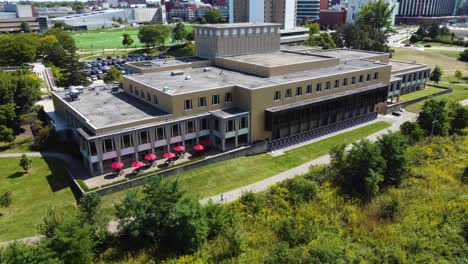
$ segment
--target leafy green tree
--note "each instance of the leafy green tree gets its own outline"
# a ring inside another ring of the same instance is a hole
[[[14,100],[16,107],[15,111],[16,111],[17,116],[29,112],[31,108],[38,99],[40,99],[41,92],[40,89],[40,78],[27,69],[25,68],[16,71],[13,75],[15,79],[16,83],[16,87],[14,95]]]
[[[309,36],[312,36],[320,32],[320,27],[318,23],[316,22],[314,23],[310,23],[305,25],[305,27],[309,28]]]
[[[77,218],[80,223],[83,224],[89,225],[94,241],[100,243],[104,243],[107,236],[107,220],[102,213],[101,208],[102,201],[101,196],[96,193],[92,192],[92,193],[85,194],[80,198],[79,203],[79,208]]]
[[[37,128],[37,131],[33,133],[33,141],[32,148],[36,150],[42,150],[46,149],[55,143],[56,143],[56,137],[55,130],[48,125],[45,125],[47,126]]]
[[[372,1],[365,5],[361,6],[361,7],[358,13],[357,24],[360,25],[365,25],[370,27],[374,31],[378,32],[383,30],[389,30],[391,27],[391,19],[393,11],[396,6],[390,6],[390,4],[383,0],[378,0],[376,1]]]
[[[211,9],[207,11],[203,18],[207,21],[205,22],[211,24],[221,23],[222,21],[222,15],[220,10],[218,9]]]
[[[19,242],[15,242],[10,244],[2,250],[0,248],[0,263],[30,264],[32,263],[39,264],[62,264],[64,261],[59,260],[52,251],[47,248],[44,244],[32,245],[26,245]]]
[[[322,33],[320,34],[309,37],[308,41],[306,41],[306,44],[312,46],[319,46],[323,48],[324,49],[328,49],[336,47],[336,45],[334,41],[331,36],[327,33]]]
[[[208,203],[204,208],[208,226],[208,232],[207,239],[213,239],[218,235],[226,232],[231,225],[233,220],[233,216],[230,210],[229,211],[226,207],[219,204],[212,203]]]
[[[2,193],[0,197],[0,206],[5,207],[5,208],[10,206],[12,202],[12,196],[11,192],[7,191],[3,193]]]
[[[468,109],[464,107],[458,102],[454,103],[450,103],[448,107],[449,108],[450,126],[450,133],[453,134],[453,133],[462,134],[463,129],[465,129],[468,125]]]
[[[409,143],[414,144],[418,142],[424,137],[425,133],[425,131],[421,128],[417,122],[405,121],[400,127],[400,128],[402,135],[407,136]]]
[[[178,22],[172,32],[172,38],[176,41],[180,41],[185,40],[185,39],[187,35],[187,31],[184,24],[180,22],[179,23]]]
[[[42,220],[42,223],[38,225],[38,232],[42,235],[47,238],[52,238],[55,234],[57,229],[63,222],[63,213],[52,207],[49,207],[45,216]]]
[[[166,25],[160,24],[158,25],[150,25],[144,26],[139,29],[138,36],[140,42],[144,43],[148,47],[153,47],[157,45],[158,45],[162,46],[170,35],[170,30]]]
[[[430,77],[429,79],[435,83],[438,84],[441,79],[441,77],[443,73],[441,69],[437,64],[436,66],[432,72],[431,71]]]
[[[124,33],[123,36],[122,45],[123,45],[127,48],[133,44],[134,42],[134,41],[130,34],[126,33]]]
[[[122,80],[122,73],[118,68],[114,67],[113,67],[104,75],[103,80],[106,83],[121,82]]]
[[[289,202],[293,204],[297,204],[309,202],[316,198],[319,192],[319,187],[318,183],[314,181],[308,180],[302,177],[298,178],[285,180],[281,185],[285,186],[289,192],[288,198]]]
[[[187,42],[184,46],[181,51],[184,57],[188,57],[195,56],[195,45],[191,42]]]
[[[59,81],[58,84],[60,87],[64,87],[84,85],[89,85],[89,81],[86,80],[86,74],[82,71],[83,67],[83,63],[79,62],[79,61],[75,54],[74,53],[72,54],[67,56],[66,59],[67,66],[62,71],[62,77]]]
[[[462,77],[463,79],[463,72],[461,70],[457,69],[454,73],[454,77],[457,78],[458,82],[459,82]]]
[[[8,34],[0,36],[0,64],[5,65],[12,66],[21,65],[25,63],[35,61],[37,52],[37,46],[36,42],[38,37],[32,34],[19,34],[13,35]]]
[[[465,49],[464,51],[459,54],[459,58],[457,58],[461,61],[463,61],[468,62],[468,49]]]
[[[453,32],[450,34],[451,38],[451,47],[453,44],[453,40],[454,42],[455,36],[456,36],[454,32]]]
[[[117,18],[116,22],[120,24],[123,24],[124,22],[124,20],[120,17],[118,18]]]
[[[383,171],[384,181],[385,184],[390,185],[388,184],[398,185],[401,183],[403,175],[407,172],[409,163],[409,159],[407,150],[408,146],[407,140],[402,134],[389,132],[378,139],[377,144],[379,145],[381,154],[386,163],[385,170]]]
[[[419,114],[417,121],[419,125],[426,133],[426,135],[438,135],[442,136],[447,135],[450,129],[450,123],[449,112],[446,100],[439,100],[431,99],[424,102],[422,110]]]
[[[186,40],[189,41],[194,41],[194,32],[193,30],[189,32],[188,32],[186,36]]]
[[[27,22],[23,21],[24,22],[21,22],[20,26],[20,30],[25,33],[29,33],[32,32],[31,28]]]
[[[0,125],[0,142],[12,143],[15,139],[15,137],[14,133],[12,129],[4,125]]]
[[[24,170],[22,171],[28,172],[31,167],[32,167],[32,160],[28,158],[26,154],[23,153],[19,162],[19,166]]]
[[[69,25],[62,21],[58,21],[54,23],[53,28],[56,28],[61,29],[65,31],[71,31],[73,30],[73,26]]]
[[[16,105],[13,103],[9,103],[1,105],[0,106],[0,125],[3,125],[7,127],[12,128],[16,126],[17,124],[17,116],[15,111]]]
[[[69,55],[74,55],[74,54],[77,50],[76,44],[73,38],[70,34],[59,28],[52,28],[47,30],[44,34],[44,36],[54,35],[55,36],[62,47],[66,52]]]

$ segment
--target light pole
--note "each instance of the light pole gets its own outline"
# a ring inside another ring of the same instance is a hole
[[[431,137],[433,136],[435,125],[438,121],[436,118],[437,118],[438,111],[437,111],[434,116],[434,118],[432,122]]]

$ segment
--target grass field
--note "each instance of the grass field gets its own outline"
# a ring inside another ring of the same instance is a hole
[[[451,58],[458,59],[461,52],[460,51],[450,50],[445,50],[429,49],[425,49],[425,52],[429,52],[439,54],[444,55]]]
[[[434,52],[420,51],[412,49],[395,48],[395,52],[392,57],[392,60],[405,61],[426,64],[432,69],[437,65],[441,68],[445,76],[453,76],[455,70],[459,69],[464,71],[464,75],[468,75],[468,70],[466,62],[462,62],[448,56],[438,53]]]
[[[300,165],[326,154],[335,146],[341,144],[349,144],[390,126],[384,122],[378,122],[353,130],[301,147],[291,150],[280,156],[276,157],[266,154],[244,157],[234,159],[217,163],[183,173],[173,177],[167,178],[171,180],[178,179],[183,189],[200,197],[207,197],[250,184],[275,175],[279,173]],[[107,215],[112,215],[113,204],[121,199],[125,195],[126,191],[122,191],[103,197],[103,206]],[[136,187],[138,190],[142,187]]]
[[[48,208],[52,206],[58,209],[64,213],[65,218],[70,217],[76,204],[76,202],[68,183],[64,170],[63,163],[54,159],[31,158],[32,162],[32,167],[29,173],[23,175],[22,170],[18,165],[20,158],[0,158],[0,194],[9,191],[12,193],[12,204],[7,208],[0,208],[0,241],[5,241],[37,235],[37,225],[40,224]]]
[[[12,143],[6,143],[0,142],[0,153],[17,153],[30,152],[33,139],[30,135],[20,135],[16,137],[14,142]]]
[[[453,45],[443,43],[435,42],[429,42],[419,41],[413,44],[421,45],[423,46],[428,44],[432,46],[443,47],[462,47],[462,48],[465,46]]]
[[[464,100],[468,98],[468,86],[462,85],[443,83],[439,83],[439,85],[449,87],[453,89],[452,93],[442,95],[437,97],[437,99],[445,99],[458,102]],[[405,108],[406,110],[411,112],[418,113],[420,112],[424,103],[424,101],[417,103],[409,106]]]
[[[407,101],[411,100],[425,96],[433,94],[444,90],[437,88],[427,86],[424,90],[419,90],[421,91],[414,92],[400,96],[400,101]]]
[[[79,31],[72,34],[73,38],[74,38],[78,48],[82,50],[91,50],[125,48],[122,44],[123,35],[125,31],[130,34],[134,41],[133,45],[130,47],[134,48],[143,47],[145,44],[140,43],[137,36],[139,28],[133,27],[129,27],[125,28],[109,28],[96,30],[84,31]],[[191,31],[194,29],[190,26],[186,26],[187,31]],[[166,40],[166,44],[171,43],[171,36]]]

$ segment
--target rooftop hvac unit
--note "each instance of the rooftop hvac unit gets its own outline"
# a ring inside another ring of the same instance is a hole
[[[168,92],[169,91],[169,87],[168,86],[164,86],[163,88],[163,92]]]
[[[182,71],[172,71],[171,74],[171,76],[183,75],[185,73]]]
[[[191,76],[187,76],[186,75],[185,80],[191,80]]]
[[[210,71],[210,68],[205,68],[204,67],[203,72],[207,72]]]

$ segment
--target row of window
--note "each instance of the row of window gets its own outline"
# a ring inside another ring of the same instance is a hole
[[[232,120],[226,120],[225,131],[226,132],[231,132],[235,131],[235,120],[230,119]],[[247,118],[248,117],[241,117],[239,121],[239,128],[237,129],[244,129],[248,127]],[[221,125],[220,120],[216,119],[214,119],[213,129],[217,131],[221,131]]]
[[[276,27],[258,27],[254,28],[239,28],[241,29],[234,28],[230,30],[228,29],[220,30],[222,29],[200,29],[202,28],[197,29],[197,34],[200,35],[206,35],[210,36],[214,35],[219,36],[225,36],[250,35],[256,33],[254,34],[259,34],[276,33]]]
[[[206,96],[204,96],[198,98],[198,108],[202,108],[207,106],[207,100]],[[192,99],[186,99],[184,102],[184,110],[189,110],[193,109],[193,104]],[[211,101],[211,105],[216,105],[220,104],[220,95],[218,94],[214,94],[216,95],[212,95]],[[232,92],[226,92],[224,95],[224,101],[225,103],[232,102],[233,99]]]
[[[402,83],[404,83],[419,80],[424,78],[424,79],[428,77],[428,71],[422,71],[424,72],[419,72],[402,76]]]
[[[300,96],[303,94],[303,90],[302,86],[298,86],[295,90],[294,96]],[[285,92],[285,98],[287,99],[293,96],[293,88],[288,88]],[[310,94],[313,92],[313,88],[312,83],[306,86],[305,94]],[[277,101],[281,99],[281,91],[277,90],[274,94],[274,100]],[[322,92],[322,83],[317,83],[315,87],[315,92]],[[335,80],[333,83],[333,88],[340,88],[340,80]],[[344,78],[341,85],[344,87],[348,86],[348,78]],[[325,84],[325,90],[331,89],[331,82],[327,81]],[[358,83],[364,83],[364,75],[360,75],[358,79]],[[351,78],[351,85],[356,84],[356,75]],[[373,80],[378,80],[378,72],[373,73]],[[367,73],[366,81],[371,81],[372,75]]]
[[[158,104],[158,98],[156,95],[152,95],[148,92],[146,92],[146,96],[145,97],[145,93],[143,90],[139,91],[135,86],[135,88],[131,85],[130,84],[129,89],[131,94],[135,94],[135,95],[140,97],[144,99],[146,98],[147,101],[154,104]]]

